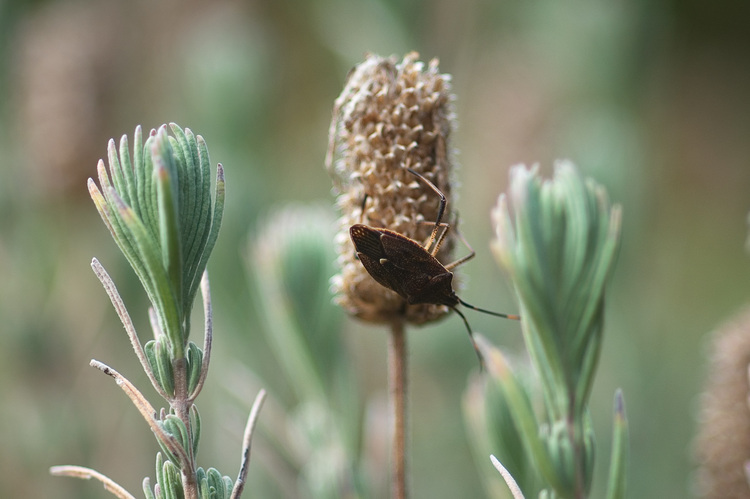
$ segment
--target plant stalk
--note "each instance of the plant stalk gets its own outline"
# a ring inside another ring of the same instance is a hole
[[[403,321],[392,321],[388,347],[388,373],[390,402],[393,416],[392,465],[392,499],[407,499],[407,477],[406,473],[407,459],[406,443],[407,439],[407,409],[406,405],[407,387],[407,353],[406,334]]]
[[[192,428],[189,413],[192,403],[189,398],[187,391],[187,366],[186,359],[184,357],[173,360],[173,364],[175,376],[175,398],[172,402],[172,406],[176,414],[182,421],[190,434],[189,442],[192,442]],[[184,494],[186,499],[198,499],[198,487],[195,472],[195,457],[192,451],[192,444],[185,450],[188,458],[187,462],[182,463],[183,467],[181,470]]]
[[[133,495],[128,492],[121,486],[108,477],[92,469],[79,466],[74,466],[67,465],[63,466],[54,466],[50,468],[50,474],[58,476],[68,476],[87,480],[93,478],[101,482],[106,490],[110,492],[119,499],[136,499]]]

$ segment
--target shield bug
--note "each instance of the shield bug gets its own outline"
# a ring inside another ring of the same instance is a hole
[[[451,270],[474,257],[475,253],[459,233],[459,238],[470,248],[470,254],[454,262],[444,265],[435,257],[451,225],[442,221],[447,201],[445,196],[436,185],[422,175],[410,168],[405,169],[428,186],[440,197],[438,212],[431,235],[424,245],[397,232],[384,228],[376,228],[363,224],[355,224],[350,227],[350,237],[355,247],[357,256],[369,274],[380,284],[392,290],[405,299],[407,304],[430,304],[447,306],[454,311],[462,318],[480,363],[483,363],[481,354],[473,338],[473,332],[465,316],[457,307],[459,305],[485,313],[509,319],[520,320],[520,316],[495,312],[474,306],[459,298],[452,287],[453,275]]]

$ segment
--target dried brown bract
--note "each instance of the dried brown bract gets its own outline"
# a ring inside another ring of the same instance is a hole
[[[452,164],[448,145],[455,118],[451,109],[450,76],[439,73],[436,58],[426,65],[418,60],[418,54],[411,52],[402,61],[370,55],[350,72],[345,88],[336,101],[330,131],[330,145],[326,163],[338,194],[338,204],[342,213],[337,241],[341,271],[332,282],[338,302],[351,314],[369,322],[383,323],[401,320],[418,324],[438,319],[449,310],[441,305],[407,305],[403,298],[375,281],[356,258],[354,248],[349,237],[349,226],[358,223],[392,230],[419,242],[427,240],[434,226],[440,199],[436,193],[405,170],[411,168],[435,184],[449,200],[443,221],[455,224],[451,209]],[[455,239],[451,229],[437,256],[441,262],[451,262]]]
[[[710,359],[708,381],[701,397],[701,405],[698,436],[695,443],[697,458],[699,462],[698,483],[700,497],[708,499],[750,498],[750,486],[745,471],[746,464],[750,459],[750,409],[747,404],[750,393],[750,383],[748,379],[748,367],[750,363],[750,309],[747,309],[714,332],[712,355]]]

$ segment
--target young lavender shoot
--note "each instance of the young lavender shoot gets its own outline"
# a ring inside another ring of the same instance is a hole
[[[92,360],[91,365],[112,377],[128,396],[152,429],[163,452],[157,455],[156,482],[152,490],[149,479],[143,481],[144,494],[148,498],[184,497],[190,499],[218,494],[222,497],[239,497],[245,482],[251,433],[265,392],[260,392],[248,422],[239,476],[236,482],[212,468],[205,470],[197,466],[196,457],[201,430],[201,419],[194,401],[202,389],[208,372],[212,341],[212,310],[206,264],[216,241],[223,214],[225,184],[222,165],[218,164],[213,188],[207,147],[202,137],[171,123],[168,130],[166,125],[152,131],[144,143],[140,126],[136,128],[131,156],[126,135],[121,138],[119,150],[112,139],[108,147],[109,170],[101,159],[98,165],[99,186],[90,178],[88,184],[90,194],[105,224],[138,277],[152,305],[149,313],[154,338],[143,344],[111,278],[95,258],[92,263],[93,270],[102,283],[124,325],[138,359],[155,389],[167,402],[169,409],[157,411],[131,382],[106,364]],[[195,296],[200,288],[203,297],[204,313],[204,338],[202,348],[189,340],[191,312]],[[75,467],[54,467],[52,473],[98,479],[118,497],[131,497],[110,479],[92,470]]]
[[[509,196],[501,195],[493,215],[497,237],[493,244],[495,256],[512,280],[520,302],[524,339],[532,363],[539,376],[546,415],[538,423],[527,399],[513,394],[518,391],[510,371],[497,365],[507,365],[498,354],[491,354],[487,346],[482,347],[493,360],[488,369],[504,391],[517,427],[548,489],[561,498],[585,498],[589,492],[593,476],[594,446],[588,404],[602,342],[605,288],[613,269],[620,242],[620,207],[610,205],[605,189],[588,179],[584,180],[569,161],[561,161],[555,164],[554,179],[545,181],[540,180],[536,168],[516,167],[512,170]],[[610,476],[610,498],[620,498],[624,492],[624,457],[627,445],[617,444],[612,460],[616,463]],[[615,441],[627,432],[620,392],[615,417]]]

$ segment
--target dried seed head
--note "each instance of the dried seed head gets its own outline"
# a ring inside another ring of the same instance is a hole
[[[338,193],[338,204],[342,212],[337,242],[341,272],[332,279],[338,302],[351,314],[369,322],[390,322],[398,319],[417,324],[438,319],[448,311],[441,305],[407,305],[399,295],[377,283],[356,258],[354,248],[349,237],[349,226],[358,223],[393,230],[421,243],[427,240],[433,228],[440,200],[435,192],[408,172],[405,168],[411,168],[433,182],[449,199],[443,221],[454,223],[450,209],[452,169],[448,146],[454,119],[451,107],[450,76],[438,73],[438,61],[434,59],[426,66],[417,60],[418,54],[413,52],[406,55],[402,61],[370,55],[350,73],[345,87],[335,104],[329,139],[330,145],[326,164]],[[437,256],[442,263],[450,262],[454,243],[453,230],[449,232]],[[334,164],[333,155],[338,147],[339,156]]]
[[[748,366],[750,362],[750,309],[746,309],[714,333],[712,355],[710,359],[708,381],[702,395],[698,435],[695,442],[695,451],[699,466],[697,478],[700,497],[708,499],[745,498],[750,496],[750,489],[745,467],[750,458],[750,409],[747,404],[750,393],[750,383],[748,379]]]

